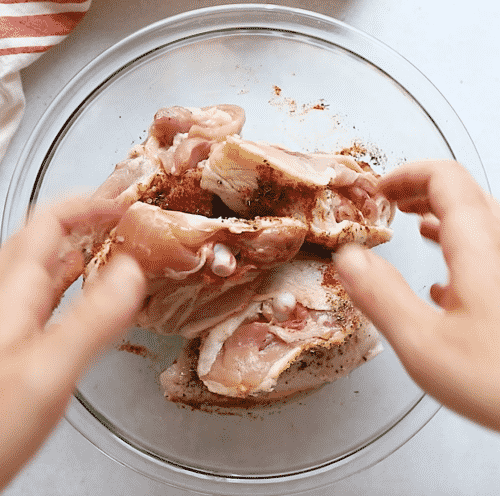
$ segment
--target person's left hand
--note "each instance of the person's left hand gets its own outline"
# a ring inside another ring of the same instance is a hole
[[[76,382],[98,350],[110,342],[131,322],[144,296],[145,278],[135,260],[124,255],[114,257],[99,282],[83,293],[76,303],[55,323],[46,325],[60,296],[61,282],[70,265],[82,265],[82,255],[75,251],[67,252],[69,231],[76,227],[112,219],[120,215],[119,209],[110,202],[91,201],[79,198],[38,210],[25,227],[7,241],[0,252],[0,489],[7,485],[18,470],[35,452],[62,416]]]

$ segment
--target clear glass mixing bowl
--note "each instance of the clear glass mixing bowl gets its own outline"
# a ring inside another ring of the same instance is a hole
[[[168,105],[203,106],[219,103],[235,103],[245,108],[247,115],[244,137],[281,143],[297,150],[335,150],[359,141],[368,148],[368,159],[382,173],[405,161],[424,158],[454,158],[465,164],[480,183],[487,188],[486,177],[470,137],[445,99],[417,69],[382,43],[334,19],[302,10],[268,5],[234,5],[194,11],[161,21],[137,32],[103,53],[69,83],[45,114],[29,140],[11,181],[2,226],[2,240],[13,232],[32,204],[70,190],[90,190],[101,184],[132,145],[142,140],[156,110]],[[387,344],[385,352],[344,379],[284,405],[223,414],[182,408],[163,399],[158,382],[159,373],[171,363],[180,347],[180,339],[160,337],[133,328],[126,340],[147,350],[144,356],[120,351],[120,342],[101,358],[79,384],[66,416],[70,423],[102,451],[122,463],[153,478],[178,487],[209,494],[293,494],[333,482],[372,465],[397,449],[429,421],[440,407],[412,382]],[[394,240],[376,250],[396,265],[419,295],[426,299],[431,284],[447,275],[438,249],[420,240],[415,219],[398,213],[394,223]],[[66,301],[79,291],[75,285]]]

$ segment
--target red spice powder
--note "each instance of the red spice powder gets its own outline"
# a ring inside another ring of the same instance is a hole
[[[341,286],[341,284],[338,278],[334,267],[332,264],[327,264],[324,269],[323,274],[322,284],[323,286],[332,287],[336,287]]]
[[[139,356],[145,357],[150,354],[149,350],[144,346],[130,343],[129,341],[128,341],[123,344],[119,346],[118,350],[121,351],[126,351],[130,353],[132,353]]]

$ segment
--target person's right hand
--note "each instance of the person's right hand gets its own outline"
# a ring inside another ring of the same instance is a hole
[[[137,262],[127,255],[119,255],[107,264],[98,282],[90,288],[84,288],[80,296],[58,316],[57,322],[48,322],[58,301],[68,270],[83,269],[83,255],[76,249],[68,250],[72,230],[118,219],[123,209],[112,202],[74,198],[38,209],[22,229],[7,240],[0,251],[0,492],[36,451],[63,415],[76,382],[102,349],[123,332],[133,320],[145,296],[146,278]]]
[[[337,258],[339,275],[347,291],[355,303],[387,338],[411,376],[422,388],[448,407],[488,427],[500,430],[500,205],[485,193],[461,165],[452,161],[424,161],[405,165],[382,178],[379,188],[390,200],[396,201],[400,210],[424,215],[420,230],[423,236],[440,244],[449,270],[449,282],[445,285],[434,284],[430,292],[432,299],[441,308],[435,308],[418,298],[395,268],[373,252],[351,245],[340,251]]]

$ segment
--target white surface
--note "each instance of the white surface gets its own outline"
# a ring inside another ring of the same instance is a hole
[[[478,149],[487,172],[494,195],[500,199],[500,170],[498,166],[496,146],[500,125],[500,3],[484,0],[473,2],[443,0],[439,2],[428,0],[341,0],[326,2],[298,0],[283,2],[275,2],[310,9],[338,18],[378,38],[399,52],[420,69],[441,91],[461,117]],[[360,474],[341,481],[330,488],[309,494],[361,495],[419,495],[441,494],[464,495],[497,495],[500,472],[500,436],[480,428],[443,409],[419,434],[386,460]],[[99,53],[132,32],[150,23],[184,10],[229,2],[191,1],[182,2],[149,0],[94,0],[91,9],[74,33],[63,43],[48,53],[22,74],[28,104],[24,120],[0,168],[0,198],[5,198],[8,182],[24,143],[40,116],[67,81]],[[38,455],[22,472],[5,492],[8,496],[49,495],[176,495],[187,494],[150,480],[110,460],[91,445],[64,420]]]

